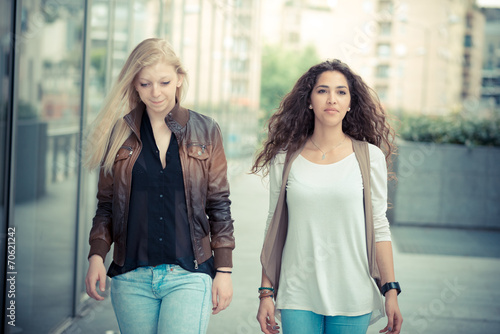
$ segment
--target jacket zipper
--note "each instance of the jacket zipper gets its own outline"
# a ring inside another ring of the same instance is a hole
[[[198,268],[198,262],[196,258],[195,242],[194,233],[194,227],[192,223],[190,221],[190,231],[192,247],[193,251],[193,255],[195,258],[194,263],[194,267],[196,271]],[[183,177],[185,191],[186,201],[188,200],[188,186],[186,177]],[[191,146],[201,146],[203,153],[206,147],[205,145],[195,144],[192,143],[187,145],[187,148]],[[181,167],[183,175],[187,175],[185,173],[185,165],[184,167],[182,156],[181,158]],[[192,217],[190,217],[189,216],[189,211],[188,214],[188,220],[192,221]],[[183,145],[179,145],[179,150],[181,150]],[[183,154],[187,155],[187,149]],[[192,216],[193,213],[191,211],[191,216]]]

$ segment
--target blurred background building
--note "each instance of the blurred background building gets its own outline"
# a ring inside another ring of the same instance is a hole
[[[0,333],[38,333],[61,332],[92,303],[85,293],[84,277],[87,269],[88,235],[95,210],[97,176],[81,167],[81,146],[85,129],[98,112],[104,97],[133,47],[146,38],[156,36],[169,40],[188,69],[190,85],[184,105],[213,117],[218,121],[223,132],[225,148],[230,161],[250,156],[255,151],[265,112],[270,113],[278,105],[271,103],[261,107],[262,90],[273,90],[276,84],[266,76],[280,66],[293,75],[285,78],[290,88],[299,76],[292,67],[303,58],[309,61],[338,58],[349,64],[374,88],[389,111],[428,114],[445,114],[462,109],[465,101],[477,107],[481,98],[500,106],[500,47],[498,10],[480,10],[473,0],[271,0],[1,0],[0,8],[0,277],[4,283],[0,293],[2,315]],[[261,65],[270,59],[260,57],[267,45],[275,46],[268,55],[285,54],[288,58],[261,71]],[[284,93],[275,94],[279,101]]]
[[[440,1],[428,0],[355,0],[351,1],[285,0],[263,2],[263,39],[268,43],[277,43],[291,49],[299,49],[313,44],[322,59],[336,58],[345,62],[360,74],[377,92],[381,100],[388,109],[430,114],[444,114],[459,109],[464,98],[480,98],[484,24],[484,17],[474,1],[444,0]]]
[[[485,39],[483,51],[482,92],[482,98],[486,100],[489,104],[500,108],[500,8],[484,8],[483,11],[486,19],[485,28]]]

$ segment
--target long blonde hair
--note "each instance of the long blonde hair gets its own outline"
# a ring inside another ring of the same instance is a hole
[[[105,173],[111,173],[116,154],[124,142],[131,135],[131,130],[122,118],[139,104],[140,98],[134,86],[137,74],[145,67],[154,65],[161,61],[173,66],[179,76],[183,77],[182,85],[176,89],[176,100],[181,101],[187,89],[187,73],[183,67],[180,60],[169,43],[162,39],[156,38],[149,38],[137,45],[129,56],[119,75],[117,80],[104,100],[103,107],[89,128],[86,137],[84,165],[90,169],[100,167],[104,168]]]

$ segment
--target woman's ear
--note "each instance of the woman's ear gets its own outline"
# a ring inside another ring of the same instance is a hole
[[[182,86],[183,81],[184,77],[184,75],[180,74],[178,74],[178,81],[176,86],[178,87],[178,88]]]

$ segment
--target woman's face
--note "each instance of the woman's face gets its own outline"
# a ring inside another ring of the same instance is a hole
[[[164,62],[158,62],[157,64],[145,67],[137,74],[134,85],[141,99],[146,105],[148,112],[161,114],[165,116],[171,111],[175,104],[176,89],[182,85],[183,77],[177,74],[174,67]]]
[[[346,78],[341,72],[335,71],[325,71],[319,76],[315,85],[311,93],[310,100],[315,116],[315,125],[334,126],[341,125],[344,118],[347,112],[350,107],[351,99],[348,83]]]

